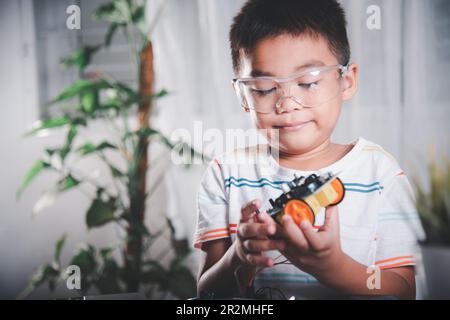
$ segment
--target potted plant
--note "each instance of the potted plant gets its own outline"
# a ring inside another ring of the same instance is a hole
[[[63,145],[45,148],[42,156],[27,173],[17,193],[18,197],[39,173],[48,170],[58,173],[58,179],[39,201],[46,202],[63,192],[88,185],[93,192],[87,195],[91,203],[85,215],[86,229],[91,230],[107,224],[116,224],[125,234],[118,247],[97,248],[88,243],[68,261],[61,261],[61,255],[66,239],[66,234],[56,242],[53,261],[40,267],[34,274],[20,297],[24,297],[46,282],[52,290],[67,277],[66,266],[75,265],[81,269],[81,285],[80,294],[106,294],[143,291],[151,299],[153,290],[171,293],[174,297],[185,298],[195,296],[195,280],[188,268],[182,263],[189,247],[175,244],[176,256],[169,265],[163,265],[159,259],[147,259],[145,254],[164,230],[150,230],[144,222],[147,211],[145,201],[151,192],[146,180],[146,175],[149,165],[148,149],[151,142],[159,141],[171,149],[179,147],[150,125],[153,101],[168,95],[166,90],[154,91],[153,50],[144,21],[145,2],[130,0],[114,0],[97,8],[93,15],[97,20],[109,22],[109,27],[104,42],[97,45],[79,48],[72,54],[61,61],[64,67],[77,67],[81,78],[65,89],[49,104],[52,116],[41,122],[27,134],[33,135],[44,130],[65,129],[66,137]],[[100,71],[89,74],[85,71],[92,58],[101,48],[108,47],[115,33],[123,32],[129,45],[131,61],[136,67],[138,88],[132,88]],[[86,157],[97,157],[98,163],[109,168],[111,183],[90,178],[79,166],[78,161]],[[89,131],[89,124],[103,122],[113,125],[115,135],[104,137],[102,142],[81,141],[80,130]],[[113,154],[117,158],[119,163],[111,161]],[[187,146],[183,143],[181,149],[185,152]]]
[[[416,204],[419,215],[426,234],[426,238],[421,244],[421,250],[427,286],[427,298],[436,299],[450,299],[450,278],[448,273],[450,269],[450,163],[447,159],[443,164],[438,164],[434,159],[428,166],[428,183],[425,187],[414,178],[414,184],[416,192]]]

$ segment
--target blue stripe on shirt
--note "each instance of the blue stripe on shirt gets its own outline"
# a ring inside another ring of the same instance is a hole
[[[225,189],[226,188],[233,186],[240,188],[241,187],[261,188],[267,186],[281,191],[281,187],[279,185],[290,182],[291,181],[273,181],[266,178],[262,178],[258,180],[253,180],[245,178],[240,178],[238,179],[232,176],[224,180]],[[375,182],[370,184],[354,183],[344,183],[345,190],[349,192],[353,192],[368,193],[376,191],[380,191],[385,188],[378,182]],[[349,187],[358,187],[356,188],[347,188]],[[371,189],[363,189],[365,188],[369,188]],[[371,188],[373,186],[377,187]]]
[[[378,222],[381,223],[388,221],[404,221],[419,220],[419,215],[415,212],[387,212],[383,213],[379,213],[378,216]]]

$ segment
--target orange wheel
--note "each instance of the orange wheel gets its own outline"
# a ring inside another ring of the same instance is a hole
[[[332,203],[329,205],[336,205],[340,203],[344,198],[345,194],[345,188],[342,182],[339,178],[335,178],[331,183],[331,185],[338,195],[336,200]]]
[[[304,220],[308,220],[313,226],[315,220],[315,216],[313,211],[311,208],[305,201],[293,199],[293,200],[288,201],[284,208],[284,214],[288,214],[292,217],[294,222],[298,225]]]

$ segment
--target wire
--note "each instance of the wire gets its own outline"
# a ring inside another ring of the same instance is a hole
[[[263,295],[265,291],[268,291],[270,300],[273,300],[273,292],[277,292],[282,299],[287,300],[288,300],[287,296],[285,295],[281,289],[273,287],[262,287],[258,289],[255,294],[256,296],[261,295]]]
[[[259,295],[263,295],[265,291],[268,291],[269,295],[269,299],[272,300],[273,298],[273,291],[277,292],[283,300],[288,300],[288,299],[281,289],[273,287],[271,287],[265,286],[267,287],[263,287],[259,288],[255,293],[254,291],[254,297],[255,295],[257,299]],[[260,269],[256,271],[254,275],[250,278],[247,288],[254,288],[254,281],[256,277],[257,274],[268,267],[261,267]],[[284,255],[280,254],[274,260],[273,258],[274,263],[273,266],[284,264],[287,265],[292,265],[292,263],[287,259],[284,260],[280,262],[275,262]],[[235,275],[236,277],[236,272]]]
[[[274,267],[276,265],[287,264],[291,264],[288,259],[285,260],[281,262],[275,263],[274,262]]]

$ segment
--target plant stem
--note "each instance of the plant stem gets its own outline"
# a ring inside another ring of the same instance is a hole
[[[130,213],[133,219],[142,225],[145,220],[146,181],[148,162],[148,138],[144,135],[140,135],[138,139],[137,148],[135,152],[137,166],[132,165],[129,185]],[[142,260],[143,237],[138,225],[131,224],[128,230],[128,242],[125,254],[126,268],[127,288],[129,292],[135,292],[139,290],[140,277]],[[154,73],[153,66],[153,53],[152,44],[149,40],[145,45],[140,53],[139,96],[151,96],[153,93]],[[137,117],[139,126],[138,130],[149,128],[149,119],[151,111],[151,100],[145,100],[139,104]]]

